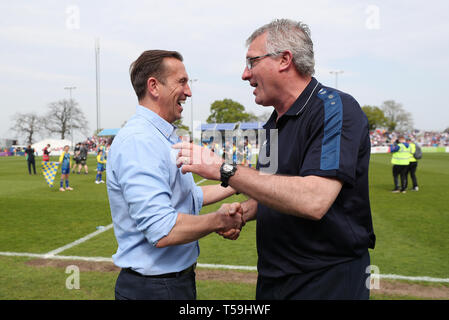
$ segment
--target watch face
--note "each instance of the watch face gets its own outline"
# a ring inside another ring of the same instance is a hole
[[[231,172],[233,170],[233,166],[229,164],[225,164],[223,167],[223,170],[227,172]]]

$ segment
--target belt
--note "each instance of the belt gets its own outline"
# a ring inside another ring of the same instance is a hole
[[[124,272],[142,277],[149,278],[175,278],[194,271],[196,267],[196,263],[194,263],[194,264],[187,268],[183,270],[182,271],[169,273],[156,275],[143,275],[135,271],[130,268],[126,268],[122,269]]]

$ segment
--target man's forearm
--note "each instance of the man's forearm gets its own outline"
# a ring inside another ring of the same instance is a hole
[[[243,193],[254,199],[258,202],[276,210],[280,212],[314,220],[321,219],[333,203],[338,195],[342,187],[342,183],[338,179],[315,176],[308,176],[304,177],[296,176],[268,175],[244,166],[239,166],[234,175],[229,180],[229,185],[239,192]],[[223,162],[223,160],[208,150],[199,146],[187,143],[180,143],[173,146],[174,149],[179,149],[177,160],[177,165],[182,168],[183,173],[190,172],[198,174],[206,179],[220,180],[220,167]]]
[[[201,186],[203,193],[203,206],[205,206],[222,200],[234,194],[235,194],[236,191],[231,187],[224,188],[219,184],[215,185]]]
[[[157,244],[156,247],[160,248],[175,245],[185,244],[199,239],[213,232],[224,232],[233,229],[241,229],[243,223],[241,206],[238,202],[230,204],[223,204],[218,211],[212,213],[201,215],[194,215],[179,213],[175,224],[167,236],[160,239]]]
[[[220,227],[220,221],[217,213],[216,212],[204,215],[194,215],[179,213],[175,225],[167,236],[160,239],[157,244],[156,247],[160,248],[175,245],[185,244],[199,239],[219,229]]]
[[[234,176],[230,178],[229,183],[234,189],[247,195],[251,198],[269,207],[281,212],[309,219],[316,220],[321,219],[335,200],[341,189],[342,183],[338,180],[327,178],[312,176],[305,177],[293,176],[269,175],[263,174],[255,170],[240,165]]]

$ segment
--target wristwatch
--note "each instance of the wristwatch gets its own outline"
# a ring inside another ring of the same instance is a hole
[[[221,177],[220,179],[222,183],[221,184],[222,187],[226,187],[228,186],[228,182],[230,178],[230,177],[234,175],[237,169],[237,165],[236,164],[232,164],[226,163],[225,162],[221,165],[220,169],[220,173]]]

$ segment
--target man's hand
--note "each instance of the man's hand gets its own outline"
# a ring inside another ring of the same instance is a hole
[[[186,142],[182,142],[172,146],[172,148],[179,150],[176,163],[179,169],[182,165],[182,173],[192,172],[201,176],[204,178],[212,180],[220,180],[220,167],[223,162],[222,158],[210,150],[206,148]]]
[[[225,238],[232,240],[236,240],[239,236],[241,230],[245,223],[243,219],[243,210],[241,204],[237,202],[229,204],[223,204],[217,212],[223,216],[223,220],[225,223],[225,227],[221,228],[217,233]]]

